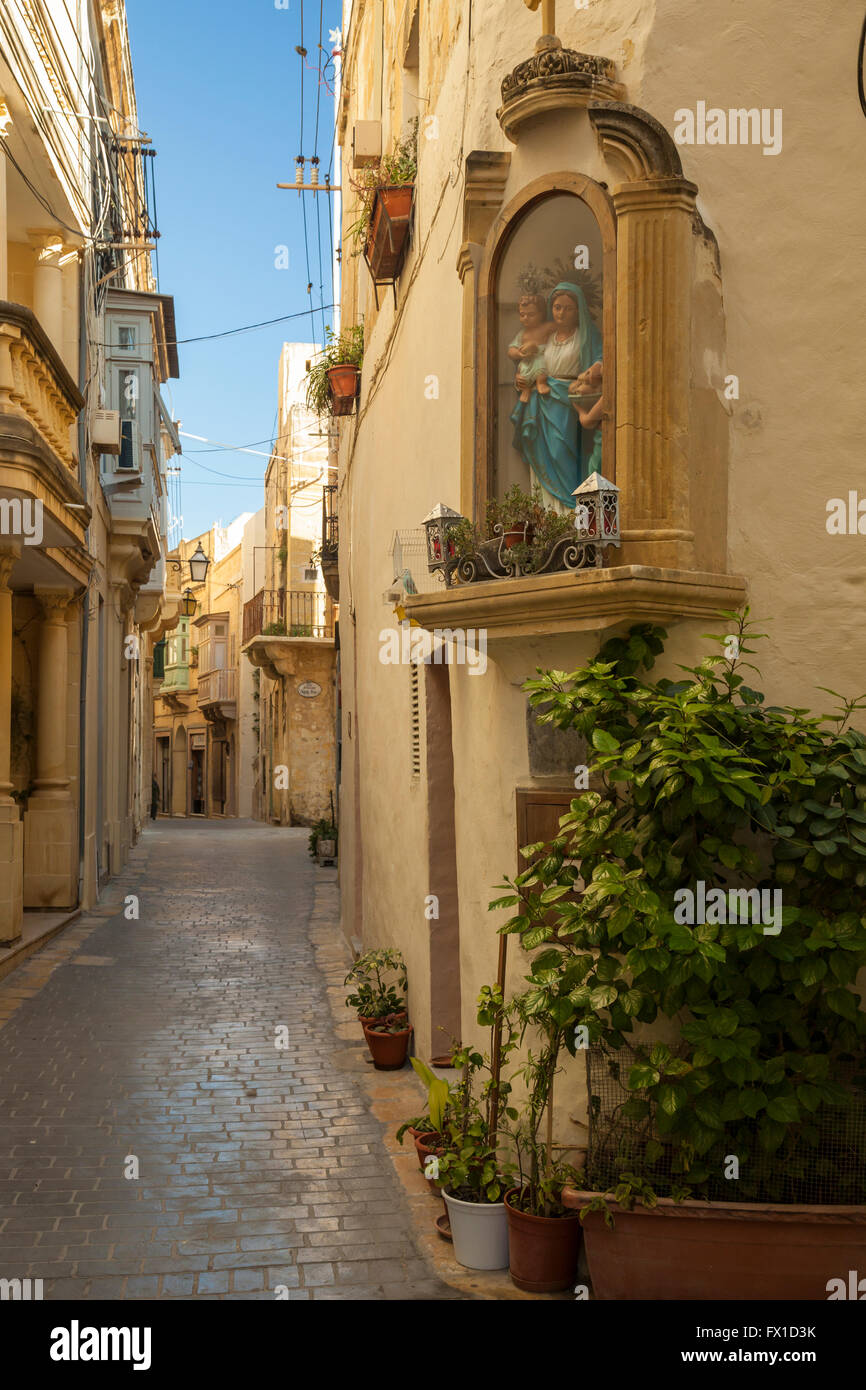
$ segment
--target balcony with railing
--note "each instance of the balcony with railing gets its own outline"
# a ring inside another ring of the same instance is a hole
[[[321,558],[321,568],[326,591],[335,602],[339,602],[339,543],[336,484],[328,484],[323,489],[323,504]]]
[[[334,645],[334,620],[332,604],[327,594],[317,590],[295,591],[262,589],[243,606],[243,649],[249,660],[273,679],[282,675],[293,674],[297,667],[297,660],[291,651],[304,646]]]
[[[197,692],[197,701],[199,708],[216,705],[224,706],[235,705],[237,698],[237,669],[229,667],[211,671],[203,674],[199,673]],[[234,717],[226,714],[222,717]]]

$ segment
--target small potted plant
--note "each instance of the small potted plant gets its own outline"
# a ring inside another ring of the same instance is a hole
[[[397,141],[392,151],[383,157],[377,166],[363,170],[360,178],[352,181],[352,186],[359,199],[357,219],[347,231],[354,244],[354,254],[363,253],[374,281],[380,282],[396,279],[401,270],[407,247],[415,180],[417,173],[417,134],[418,122],[416,117],[411,124],[407,136]]]
[[[360,375],[364,352],[364,325],[356,325],[334,334],[329,326],[326,330],[326,344],[318,360],[312,363],[306,375],[306,398],[308,407],[320,417],[328,413],[338,417],[353,413],[360,386]]]
[[[396,1132],[396,1138],[401,1145],[407,1132],[412,1135],[421,1168],[423,1172],[426,1158],[435,1151],[442,1140],[444,1124],[452,1089],[448,1081],[438,1077],[420,1058],[412,1057],[410,1062],[417,1075],[428,1086],[427,1112],[403,1123]]]
[[[491,537],[501,533],[506,550],[523,543],[531,547],[537,526],[543,523],[545,514],[540,487],[536,483],[531,494],[524,493],[516,483],[510,487],[501,500],[492,499],[488,505],[487,514],[488,533]]]
[[[344,984],[354,986],[353,992],[347,996],[346,1006],[357,1010],[359,1021],[363,1027],[387,1016],[396,1017],[406,1020],[405,995],[407,983],[406,967],[400,952],[391,948],[381,948],[368,951],[360,956],[345,978]],[[389,974],[397,979],[388,980]]]
[[[364,1032],[376,1070],[400,1070],[405,1064],[413,1029],[404,1012],[399,1012],[375,1018],[364,1025]]]
[[[451,1063],[461,1069],[461,1079],[455,1089],[445,1126],[444,1144],[437,1156],[436,1172],[448,1214],[456,1261],[467,1268],[481,1270],[503,1269],[509,1265],[508,1222],[504,1197],[507,1184],[498,1155],[496,1133],[491,1133],[482,1103],[489,1093],[489,1080],[478,1099],[474,1090],[475,1077],[486,1065],[483,1054],[467,1047],[455,1049]],[[509,1086],[499,1081],[499,1099],[504,1100]]]

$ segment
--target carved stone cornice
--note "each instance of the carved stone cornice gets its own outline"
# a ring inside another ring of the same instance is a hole
[[[641,181],[666,178],[683,179],[683,172],[679,151],[670,133],[649,113],[633,105],[617,102],[590,102],[587,108],[590,121],[596,131],[602,153],[607,158],[618,159],[624,167],[628,181]]]
[[[550,38],[540,43],[535,54],[520,64],[502,80],[502,105],[497,112],[497,117],[506,137],[516,144],[519,129],[525,121],[547,113],[559,113],[565,109],[585,108],[591,101],[620,101],[625,95],[625,88],[616,81],[615,63],[609,59],[564,48],[558,39]]]
[[[722,609],[739,609],[745,598],[745,581],[741,576],[638,565],[626,565],[608,568],[589,569],[576,573],[558,573],[461,585],[405,599],[406,614],[427,629],[486,628],[489,642],[500,636],[533,639],[543,633],[597,631],[621,624],[646,621],[665,623],[692,618],[706,620]]]

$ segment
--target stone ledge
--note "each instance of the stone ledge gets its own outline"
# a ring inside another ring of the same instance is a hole
[[[528,576],[512,580],[490,580],[406,598],[405,613],[426,630],[484,628],[489,638],[531,636],[548,633],[598,631],[628,622],[646,621],[660,623],[717,616],[720,610],[738,609],[746,598],[746,582],[742,576],[631,565],[582,571]]]

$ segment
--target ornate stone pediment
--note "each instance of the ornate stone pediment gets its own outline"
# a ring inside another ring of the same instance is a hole
[[[612,60],[563,48],[559,39],[548,37],[540,42],[534,55],[520,64],[503,79],[501,87],[503,104],[496,113],[506,137],[516,142],[518,128],[527,120],[545,113],[572,107],[585,107],[589,102],[602,100],[621,101],[626,93],[624,87],[616,81],[616,69]]]

